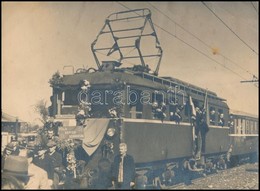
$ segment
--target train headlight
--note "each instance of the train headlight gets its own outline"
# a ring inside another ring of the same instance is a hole
[[[107,135],[110,137],[114,136],[115,132],[115,128],[109,128],[107,131]]]

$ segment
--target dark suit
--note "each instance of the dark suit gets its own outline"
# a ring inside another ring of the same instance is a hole
[[[119,168],[119,167],[121,160],[121,156],[119,155],[115,156],[113,165],[112,166],[112,179],[115,183],[116,188],[119,188],[130,189],[130,182],[135,182],[135,165],[134,160],[132,156],[126,154],[124,157],[123,162],[123,182],[121,183],[118,182]]]
[[[51,155],[48,152],[50,167],[51,165],[50,176],[50,177],[53,181],[53,186],[52,184],[53,189],[57,189],[58,187],[58,185],[61,173],[63,168],[62,159],[62,155],[56,151]]]
[[[50,179],[54,176],[52,175],[51,174],[51,168],[50,159],[48,155],[46,153],[43,159],[39,158],[39,156],[35,157],[33,160],[33,164],[34,164],[39,167],[46,171],[48,175],[48,179]]]
[[[49,152],[48,154],[51,159],[51,163],[55,169],[56,166],[57,167],[63,166],[62,165],[62,158],[61,154],[56,151],[52,154],[51,156]]]

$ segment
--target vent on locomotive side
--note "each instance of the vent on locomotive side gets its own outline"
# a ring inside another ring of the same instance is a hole
[[[111,70],[122,65],[122,68],[132,69],[134,71],[139,71],[153,74],[158,76],[158,73],[162,56],[162,49],[159,42],[154,26],[151,19],[151,11],[148,9],[136,9],[132,10],[114,13],[110,15],[106,18],[105,23],[101,30],[92,44],[91,47],[95,60],[99,70]]]

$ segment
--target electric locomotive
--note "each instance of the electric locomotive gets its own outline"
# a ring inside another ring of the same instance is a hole
[[[64,126],[59,128],[60,138],[81,139],[83,148],[89,157],[87,165],[88,173],[88,187],[95,188],[95,184],[98,184],[98,173],[109,169],[114,157],[118,152],[118,146],[120,142],[125,142],[128,146],[128,153],[133,156],[136,164],[137,180],[137,187],[151,185],[155,186],[170,185],[178,182],[178,176],[184,161],[193,157],[197,139],[192,121],[195,114],[195,109],[198,108],[205,111],[205,120],[208,126],[208,131],[202,136],[202,147],[199,159],[201,165],[217,163],[225,158],[232,144],[233,152],[232,157],[252,154],[257,152],[258,129],[254,131],[254,135],[249,138],[243,132],[237,139],[236,124],[232,126],[233,132],[230,127],[230,111],[225,99],[219,97],[216,93],[185,82],[172,77],[159,77],[158,75],[163,52],[151,19],[151,13],[149,9],[139,9],[114,13],[107,17],[104,25],[91,46],[92,51],[98,68],[79,69],[74,73],[65,75],[55,74],[50,81],[53,92],[51,99],[50,115],[54,117],[56,121],[61,121]],[[251,123],[254,128],[258,127],[258,119]]]

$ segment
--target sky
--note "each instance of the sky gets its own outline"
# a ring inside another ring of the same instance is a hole
[[[25,121],[37,124],[37,114],[33,109],[38,100],[45,99],[50,106],[50,98],[52,90],[48,83],[52,75],[57,71],[64,73],[71,69],[65,66],[73,66],[75,70],[79,68],[97,67],[91,49],[91,44],[95,39],[102,27],[107,16],[115,12],[124,11],[131,9],[149,8],[152,13],[152,18],[159,41],[163,50],[163,55],[159,72],[159,76],[170,76],[195,85],[216,92],[218,96],[224,98],[231,109],[258,115],[259,95],[258,83],[243,83],[239,81],[252,80],[254,74],[258,79],[258,51],[259,17],[258,2],[251,1],[239,2],[206,2],[206,6],[201,2],[158,2],[154,1],[148,2],[87,2],[2,2],[2,92],[2,111]]]

